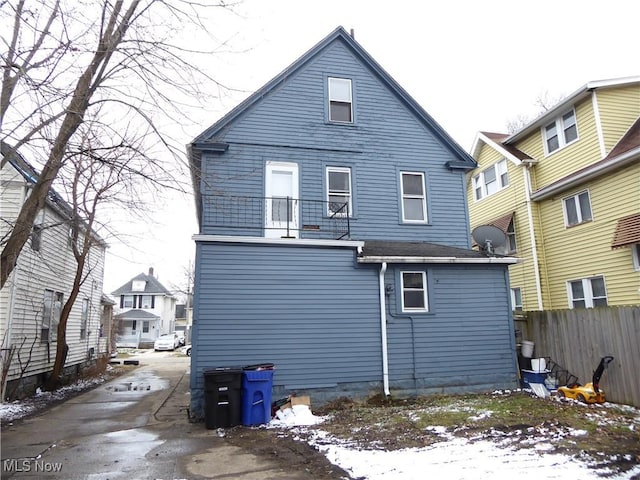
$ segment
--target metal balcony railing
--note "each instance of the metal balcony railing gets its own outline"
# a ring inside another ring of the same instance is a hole
[[[267,197],[212,195],[203,195],[203,229],[208,232],[230,235],[255,235],[260,231],[265,237],[335,239],[350,239],[350,215],[348,203],[300,199],[288,197]]]

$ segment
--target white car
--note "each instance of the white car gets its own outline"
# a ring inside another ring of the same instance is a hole
[[[168,334],[162,335],[157,339],[155,340],[154,345],[154,350],[157,351],[164,350],[168,350],[172,351],[176,349],[180,344],[178,335],[175,333]]]
[[[175,331],[172,333],[174,333],[178,336],[179,342],[179,346],[184,346],[185,344],[185,335],[183,331]]]
[[[188,356],[191,356],[191,345],[185,345],[185,346],[181,348],[181,352]]]

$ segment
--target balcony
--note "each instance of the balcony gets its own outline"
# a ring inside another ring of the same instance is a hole
[[[266,197],[211,195],[203,195],[203,233],[225,235],[263,236],[269,238],[292,238],[350,240],[350,219],[348,203],[341,203],[316,200],[295,199],[290,197]]]

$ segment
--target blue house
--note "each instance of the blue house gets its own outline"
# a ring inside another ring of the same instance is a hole
[[[471,250],[465,192],[466,174],[476,162],[410,97],[344,29],[339,27],[298,60],[188,144],[199,225],[196,241],[196,268],[191,379],[192,417],[203,417],[204,370],[212,367],[275,363],[273,394],[276,398],[293,392],[310,394],[315,405],[342,396],[392,395],[468,391],[516,386],[516,364],[513,322],[509,302],[508,265],[517,260]]]

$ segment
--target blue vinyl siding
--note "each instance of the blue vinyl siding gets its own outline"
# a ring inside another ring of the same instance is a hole
[[[506,268],[481,266],[438,266],[420,265],[421,269],[429,273],[429,299],[430,309],[428,313],[407,314],[400,311],[399,302],[400,289],[394,288],[388,300],[388,326],[390,373],[391,380],[402,383],[406,388],[435,389],[454,386],[503,384],[515,381],[514,332],[509,305],[505,302],[506,290],[505,276]],[[385,279],[385,284],[396,285],[400,271],[417,270],[416,265],[396,265],[388,270]]]
[[[299,163],[300,172],[300,198],[324,200],[324,164],[355,166],[358,174],[353,177],[357,215],[351,225],[352,239],[377,238],[404,240],[418,240],[469,248],[469,240],[463,172],[447,170],[445,163],[456,158],[454,154],[375,76],[341,42],[335,42],[301,70],[246,111],[231,125],[213,139],[230,144],[225,154],[204,154],[202,163],[203,177],[201,188],[203,193],[262,196],[264,191],[264,167],[267,160]],[[401,225],[399,205],[400,195],[396,173],[400,169],[426,172],[430,216],[428,225]],[[327,72],[340,72],[340,76],[354,79],[355,125],[328,124],[325,120],[325,85]],[[225,234],[224,230],[207,224],[205,211],[202,233]],[[260,235],[259,231],[234,233]]]

